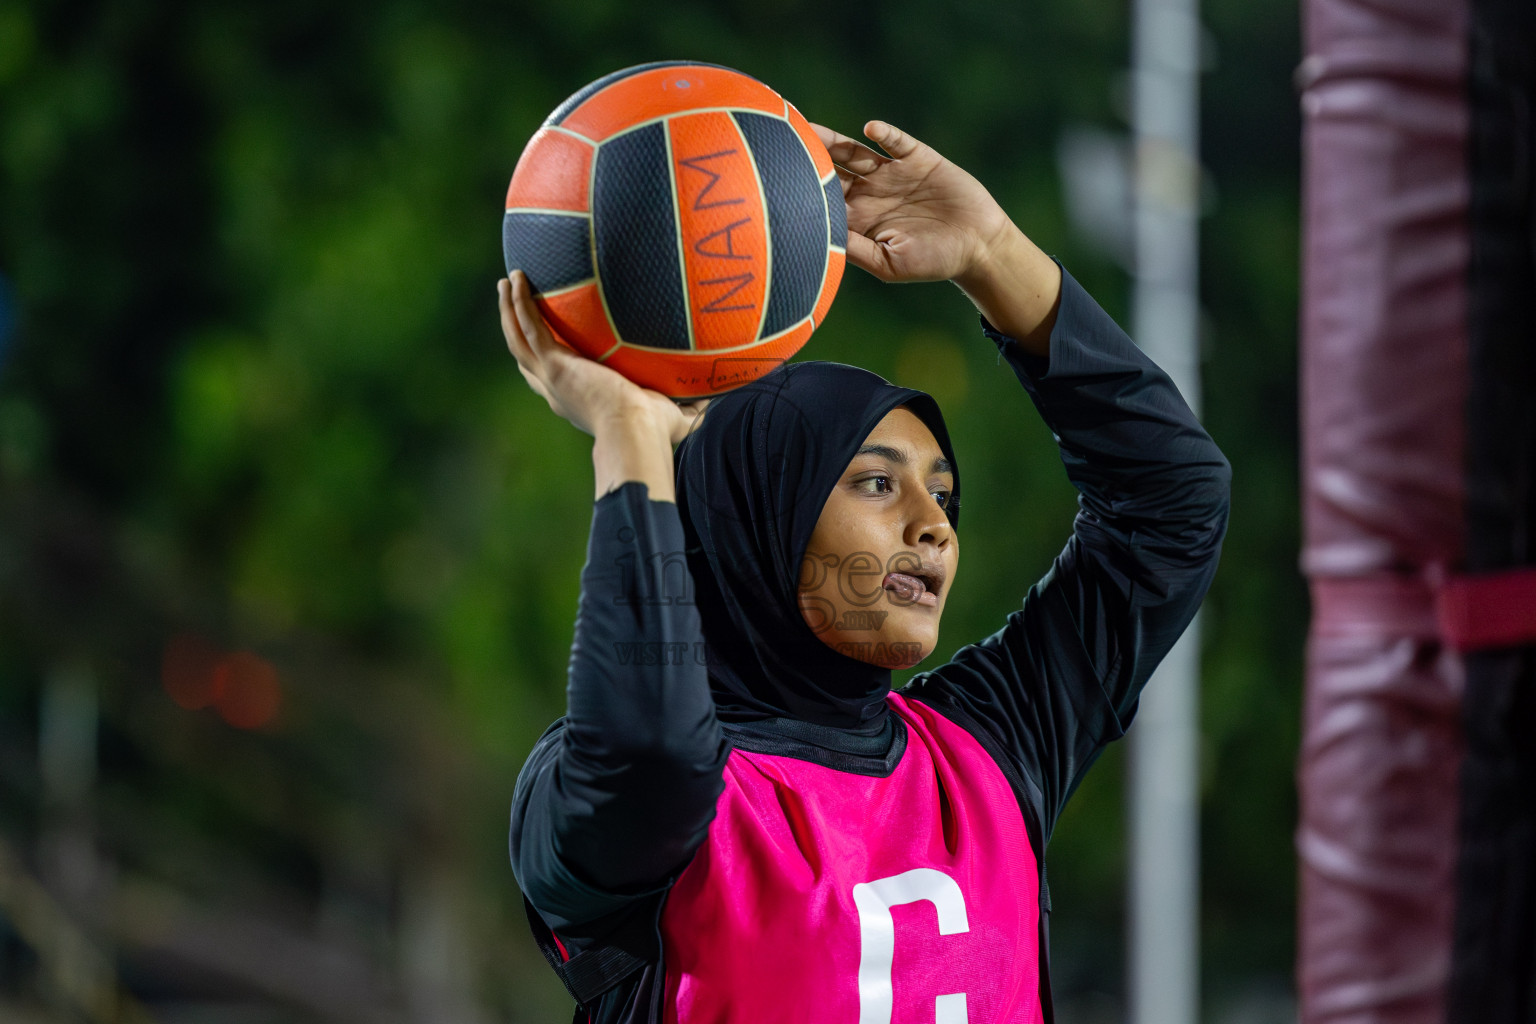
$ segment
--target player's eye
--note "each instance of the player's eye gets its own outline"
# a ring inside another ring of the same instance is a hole
[[[858,481],[855,486],[863,489],[868,493],[889,493],[891,489],[890,484],[890,478],[887,476],[874,476]],[[866,486],[873,484],[878,484],[883,486],[873,487]]]
[[[941,489],[936,489],[931,492],[935,498],[940,508],[949,509],[952,497],[951,492]]]

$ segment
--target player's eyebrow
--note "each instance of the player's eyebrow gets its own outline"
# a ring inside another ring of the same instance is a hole
[[[884,458],[896,464],[905,466],[910,462],[905,451],[890,446],[878,444],[865,444],[857,451],[856,456],[869,454]],[[936,457],[932,465],[931,472],[938,473],[953,473],[953,466],[948,460],[942,457]]]

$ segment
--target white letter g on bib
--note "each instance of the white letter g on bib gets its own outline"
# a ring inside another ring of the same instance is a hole
[[[891,907],[926,900],[934,904],[937,912],[938,930],[942,936],[969,931],[963,893],[957,883],[943,872],[929,868],[917,868],[897,875],[854,885],[852,892],[860,923],[861,954],[858,979],[860,1003],[859,1024],[890,1024],[893,1010],[892,967],[895,937]],[[965,993],[939,995],[936,1000],[936,1024],[968,1024]]]

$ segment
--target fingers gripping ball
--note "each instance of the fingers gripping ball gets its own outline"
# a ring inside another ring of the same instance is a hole
[[[800,113],[772,89],[741,72],[706,64],[666,61],[620,70],[589,85],[559,105],[529,142],[511,176],[502,241],[507,270],[524,270],[546,320],[563,342],[645,386],[679,399],[713,395],[748,383],[795,354],[825,317],[842,276],[847,238],[846,207],[831,159]]]

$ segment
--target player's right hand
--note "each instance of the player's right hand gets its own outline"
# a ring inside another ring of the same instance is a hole
[[[555,413],[593,437],[602,421],[651,416],[664,428],[674,446],[683,439],[709,403],[707,398],[681,404],[660,392],[640,387],[612,369],[578,353],[556,339],[536,307],[525,273],[515,269],[510,276],[497,282],[501,324],[509,348],[530,388],[546,400]]]

